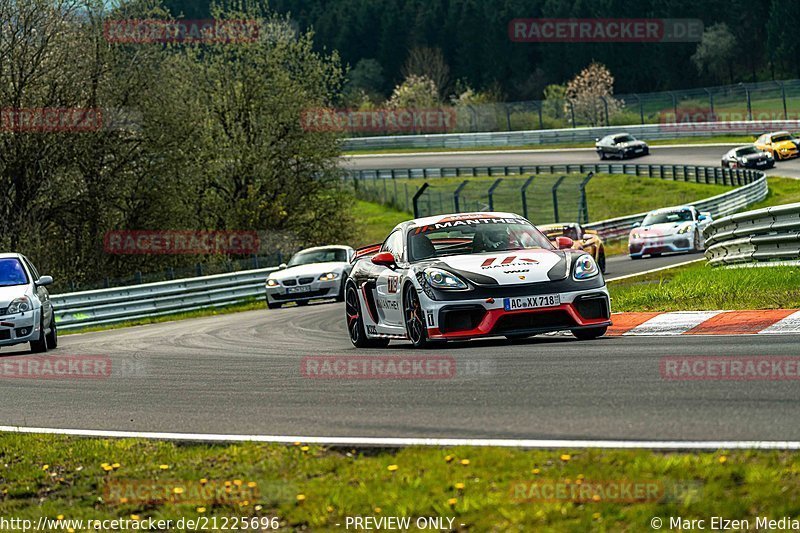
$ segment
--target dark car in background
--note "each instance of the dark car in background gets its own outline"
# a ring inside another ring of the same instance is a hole
[[[619,133],[606,136],[600,139],[596,139],[596,150],[601,160],[611,157],[622,159],[647,155],[649,154],[649,146],[644,141],[638,140],[630,134],[624,133]]]
[[[758,169],[771,168],[775,167],[775,159],[771,153],[759,149],[753,145],[747,145],[734,148],[728,151],[722,158],[721,163],[722,167],[729,168],[754,168]]]

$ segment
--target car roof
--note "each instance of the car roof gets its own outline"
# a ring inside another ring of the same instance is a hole
[[[348,246],[342,245],[325,245],[323,246],[319,246],[307,248],[301,250],[296,253],[298,253],[328,249],[337,249],[352,250],[352,248]]]
[[[0,253],[0,259],[11,258],[13,258],[22,259],[23,255],[18,253],[12,252],[7,252],[5,253]]]
[[[398,224],[393,231],[398,229],[429,225],[452,219],[467,219],[490,218],[508,218],[525,220],[523,216],[508,212],[469,212],[467,213],[459,213],[435,215],[411,220]]]
[[[648,214],[653,214],[666,213],[685,210],[692,210],[696,207],[689,205],[680,205],[677,206],[662,208],[650,211]]]

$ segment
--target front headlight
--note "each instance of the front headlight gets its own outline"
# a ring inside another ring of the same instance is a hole
[[[279,286],[279,284],[276,280],[272,279],[268,279],[266,283],[266,286],[269,287],[275,287]]]
[[[468,288],[466,283],[456,276],[444,270],[436,268],[427,268],[424,272],[426,282],[432,287],[438,289],[462,290]]]
[[[12,301],[7,309],[7,314],[13,314],[25,312],[31,310],[31,303],[28,297],[23,296]]]
[[[598,276],[599,270],[594,260],[591,256],[585,254],[577,258],[574,269],[574,278],[577,280],[583,280]]]
[[[771,152],[765,152],[767,158],[769,159],[773,158],[773,156]]]
[[[630,238],[634,240],[638,240],[640,238],[640,234],[636,232],[632,232],[634,233],[631,233]]]
[[[677,233],[680,234],[685,234],[689,232],[692,228],[692,226],[690,225],[685,225],[679,229]]]
[[[331,281],[335,279],[339,276],[337,273],[333,272],[329,272],[329,273],[324,274],[319,277],[319,281]]]

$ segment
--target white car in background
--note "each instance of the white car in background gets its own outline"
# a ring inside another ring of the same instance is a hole
[[[54,312],[46,286],[52,284],[53,280],[51,276],[41,276],[33,265],[25,256],[15,253],[0,253],[0,347],[29,343],[33,353],[40,353],[57,347],[57,332]]]
[[[698,211],[693,205],[679,206],[655,210],[648,213],[641,224],[636,223],[630,233],[628,246],[631,259],[639,259],[645,255],[658,256],[663,253],[680,252],[698,252],[703,250],[705,245],[703,234],[703,229],[712,222],[711,213]]]
[[[338,301],[344,301],[344,283],[352,269],[351,261],[355,254],[354,249],[346,246],[322,246],[303,250],[293,255],[288,264],[282,264],[277,271],[270,274],[266,281],[266,301],[269,309],[280,308],[284,303],[295,302],[299,305],[306,305],[312,299],[334,298]]]

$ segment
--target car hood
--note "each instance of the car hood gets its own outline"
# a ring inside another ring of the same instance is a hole
[[[764,152],[753,154],[749,154],[742,157],[746,160],[759,160],[768,158],[768,154]]]
[[[645,235],[671,235],[676,233],[683,226],[691,223],[687,221],[677,223],[668,223],[654,224],[649,226],[636,228],[632,231]]]
[[[643,141],[637,140],[635,141],[627,142],[616,145],[622,148],[637,147],[643,147],[647,144]]]
[[[15,299],[26,295],[31,296],[28,292],[29,284],[20,285],[5,287],[0,287],[0,308],[5,308]]]
[[[578,251],[542,250],[521,250],[517,251],[446,256],[422,265],[420,270],[430,266],[439,267],[460,275],[473,283],[481,285],[513,285],[552,281],[566,278],[570,270],[573,254],[583,253]]]
[[[323,263],[316,263],[291,267],[271,273],[268,278],[278,280],[289,279],[298,277],[309,276],[318,276],[330,272],[340,272],[349,264],[344,262],[327,262]]]
[[[796,149],[798,145],[788,139],[787,141],[783,141],[775,143],[773,143],[773,147],[779,149]]]

